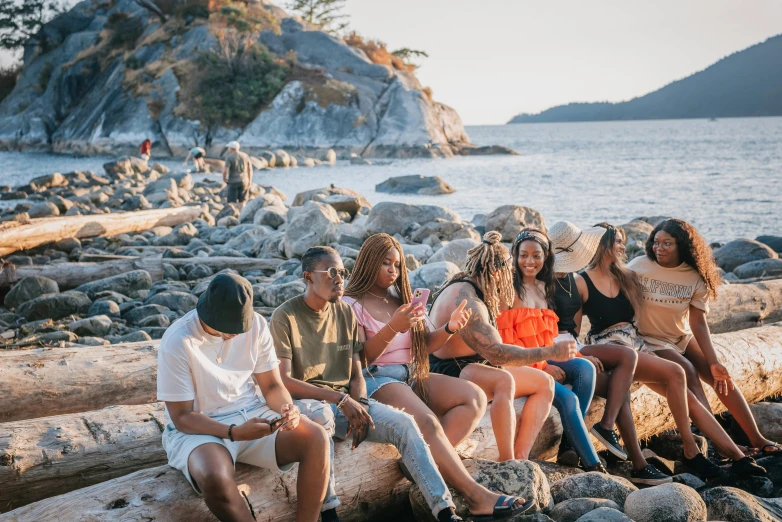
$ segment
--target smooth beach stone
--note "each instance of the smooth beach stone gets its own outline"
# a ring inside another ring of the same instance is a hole
[[[769,246],[778,253],[782,253],[782,236],[763,235],[757,237],[756,240]]]
[[[306,285],[302,279],[296,278],[294,281],[278,284],[269,285],[264,288],[261,299],[266,306],[277,307],[286,301],[292,298],[303,294],[306,289]]]
[[[296,194],[290,207],[297,207],[302,206],[308,201],[318,201],[325,202],[329,196],[347,196],[358,199],[359,208],[371,209],[373,205],[361,194],[351,189],[330,185],[332,186],[309,190]],[[339,208],[336,210],[345,210],[351,212],[346,208]],[[280,196],[282,200],[287,198]]]
[[[768,477],[764,476],[741,476],[730,472],[730,465],[726,465],[722,467],[726,472],[710,482],[710,485],[730,487],[735,487],[756,496],[763,497],[771,497],[774,490],[774,485]]]
[[[152,244],[156,246],[182,246],[187,245],[192,238],[199,235],[198,230],[191,223],[186,223],[175,228],[172,232],[166,235],[156,237],[152,239]]]
[[[134,270],[129,272],[86,283],[76,288],[76,291],[84,292],[91,297],[105,291],[112,291],[123,295],[130,296],[132,292],[140,290],[149,289],[152,285],[152,279],[150,274],[145,270]]]
[[[167,292],[157,293],[146,299],[146,304],[155,304],[163,306],[171,310],[186,312],[193,310],[196,306],[198,298],[189,293],[187,293],[180,291],[165,291]]]
[[[286,207],[266,207],[258,210],[255,214],[252,223],[259,225],[264,225],[276,229],[283,225],[286,221],[288,210]]]
[[[242,232],[225,243],[223,248],[239,251],[249,250],[257,243],[269,235],[269,231],[266,227],[251,225],[253,228]]]
[[[63,318],[73,314],[83,313],[87,312],[92,302],[86,294],[76,291],[63,292],[65,293],[44,295],[26,302],[21,305],[17,308],[17,313],[29,321],[48,318],[55,319]]]
[[[674,431],[668,431],[651,437],[646,443],[646,447],[658,455],[669,460],[682,462],[684,458],[683,442],[679,433]],[[708,440],[700,435],[694,435],[695,439],[700,451],[704,456],[708,455]]]
[[[237,216],[240,223],[248,223],[252,222],[256,213],[262,208],[271,207],[286,208],[281,198],[274,194],[262,194],[246,203]]]
[[[434,292],[454,276],[460,272],[460,268],[456,265],[447,261],[441,262],[429,263],[422,266],[408,275],[411,288],[427,288]]]
[[[534,459],[531,461],[535,462],[546,476],[550,484],[553,484],[562,479],[571,476],[586,473],[579,468],[563,465],[543,460]]]
[[[574,522],[583,515],[596,509],[603,507],[619,510],[619,506],[614,502],[608,499],[588,498],[574,498],[556,504],[550,514],[551,518],[557,522]]]
[[[765,259],[753,261],[740,265],[733,270],[733,273],[740,279],[745,279],[757,277],[769,277],[773,276],[778,277],[782,277],[782,259]]]
[[[435,195],[450,194],[455,192],[455,189],[438,176],[407,175],[405,176],[392,177],[381,183],[375,186],[375,192],[398,194]]]
[[[369,213],[366,228],[368,234],[385,233],[392,235],[400,233],[412,223],[425,224],[440,219],[444,221],[462,223],[459,214],[445,207],[432,205],[416,205],[394,202],[381,202],[374,206]]]
[[[58,207],[54,203],[46,201],[46,202],[39,203],[32,206],[28,211],[29,216],[34,219],[36,218],[55,217],[60,215],[60,211]]]
[[[758,426],[759,426],[766,437],[773,441],[782,441],[782,403],[772,402],[760,402],[749,406]],[[782,459],[780,459],[780,464],[782,464]]]
[[[633,520],[620,511],[618,510],[605,507],[601,507],[585,514],[577,519],[576,522],[633,522]]]
[[[693,522],[706,520],[707,509],[703,500],[693,488],[682,484],[674,483],[668,483],[635,491],[628,496],[624,504],[624,513],[629,517],[637,522]]]
[[[513,241],[522,229],[528,227],[534,227],[546,231],[545,221],[541,213],[534,209],[528,207],[509,205],[504,205],[499,207],[487,215],[485,229],[487,231],[495,230],[501,233],[503,241]]]
[[[167,327],[171,325],[171,321],[166,315],[162,314],[157,314],[146,317],[138,322],[138,326],[143,327]]]
[[[764,259],[774,259],[778,258],[778,254],[770,247],[758,241],[744,238],[740,238],[729,242],[717,250],[713,253],[716,264],[721,268],[727,272],[731,272],[738,267],[749,262]]]
[[[59,293],[59,287],[56,281],[42,276],[29,276],[23,278],[16,283],[6,295],[4,299],[4,305],[9,308],[15,309],[26,302],[46,294]]]
[[[106,335],[110,332],[112,326],[112,322],[110,318],[104,315],[100,315],[91,317],[71,322],[68,329],[80,336],[93,336],[100,337]]]
[[[139,305],[122,314],[122,317],[130,324],[138,325],[144,318],[154,315],[159,314],[169,310],[167,307],[156,304],[148,304],[144,305]]]
[[[635,486],[626,479],[597,472],[589,472],[564,478],[555,483],[550,487],[555,504],[573,498],[600,498],[612,500],[620,507],[624,506],[625,500],[631,493],[638,490]]]
[[[138,330],[119,337],[116,340],[113,344],[120,343],[124,343],[139,342],[148,341],[152,339],[149,334],[142,330]]]
[[[467,238],[479,241],[481,238],[472,224],[466,224],[459,222],[455,222],[436,220],[438,221],[429,222],[424,224],[409,236],[413,242],[422,242],[427,238],[434,236],[441,241],[448,241]]]
[[[309,201],[297,211],[295,216],[288,224],[282,244],[285,256],[289,258],[302,256],[310,247],[330,244],[336,240],[340,221],[336,211],[330,206],[319,202]]]
[[[466,261],[469,250],[480,244],[480,242],[473,239],[457,239],[450,242],[446,245],[438,250],[434,255],[427,260],[427,263],[434,263],[444,261],[450,262],[462,268]]]
[[[101,300],[99,301],[95,301],[90,307],[87,314],[88,316],[105,315],[109,317],[120,317],[120,309],[118,304],[111,300]]]
[[[727,487],[715,487],[702,492],[702,497],[707,507],[708,520],[723,520],[733,522],[779,522],[782,518],[782,499],[762,499],[735,488]]]
[[[79,337],[76,343],[87,346],[103,346],[111,344],[109,341],[101,337],[87,336]]]
[[[672,477],[673,482],[683,484],[690,487],[694,489],[698,489],[705,486],[705,482],[696,476],[689,473],[680,473]]]

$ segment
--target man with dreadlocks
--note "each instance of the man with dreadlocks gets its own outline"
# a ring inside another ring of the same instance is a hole
[[[351,307],[342,301],[343,285],[349,274],[337,252],[329,247],[311,247],[302,258],[303,277],[307,287],[305,293],[283,303],[272,315],[270,326],[285,386],[295,399],[312,399],[329,403],[334,414],[334,422],[327,422],[327,430],[341,440],[352,434],[354,450],[363,440],[392,444],[398,449],[405,465],[424,496],[435,518],[441,522],[454,522],[463,520],[455,514],[455,504],[414,419],[410,414],[369,399],[361,365],[363,346],[358,334],[358,323]],[[496,499],[494,504],[472,516],[473,520],[480,522],[506,519],[528,509],[523,500],[503,494]],[[336,496],[333,463],[333,446],[332,442],[332,469],[324,506],[335,506],[339,503]],[[338,520],[333,507],[321,514],[323,522]],[[298,405],[303,414],[309,416],[311,403],[303,402]]]
[[[526,349],[504,343],[496,327],[496,319],[499,314],[512,306],[515,293],[513,285],[512,259],[506,246],[501,243],[501,233],[490,231],[484,235],[482,243],[470,250],[463,272],[453,277],[437,295],[431,309],[431,319],[436,328],[448,322],[452,312],[465,300],[472,313],[470,321],[440,349],[430,356],[430,371],[465,379],[477,384],[492,402],[490,413],[500,460],[527,459],[533,443],[550,410],[554,394],[553,386],[541,389],[534,380],[529,383],[518,382],[500,366],[522,367],[545,360],[565,361],[574,358],[578,350],[575,341],[563,341],[548,347]],[[513,405],[514,398],[528,397],[520,421],[520,427],[516,436],[516,416]]]

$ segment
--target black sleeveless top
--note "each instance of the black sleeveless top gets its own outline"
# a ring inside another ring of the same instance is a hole
[[[558,331],[567,331],[577,338],[576,329],[575,314],[581,309],[582,305],[573,273],[569,273],[563,278],[557,278],[554,296],[554,310],[559,318],[558,327]],[[567,294],[570,290],[570,295]]]
[[[589,319],[591,324],[590,335],[599,333],[616,324],[625,322],[632,323],[634,318],[634,310],[632,305],[629,300],[621,290],[617,296],[613,298],[609,298],[599,291],[585,272],[580,273],[586,282],[589,294],[588,300],[582,304],[583,312]]]

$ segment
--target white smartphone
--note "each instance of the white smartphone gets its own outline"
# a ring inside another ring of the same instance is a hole
[[[426,308],[430,294],[430,290],[426,288],[418,288],[413,291],[413,297],[411,303],[414,306],[420,304],[425,312]]]

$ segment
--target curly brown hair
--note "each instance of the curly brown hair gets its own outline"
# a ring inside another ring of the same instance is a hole
[[[685,221],[678,219],[668,219],[659,223],[653,230],[646,242],[645,251],[648,258],[656,262],[656,257],[653,250],[654,239],[657,233],[661,231],[667,232],[675,239],[679,255],[681,261],[697,271],[703,280],[711,298],[716,298],[718,288],[721,282],[721,278],[710,247],[694,226]]]

